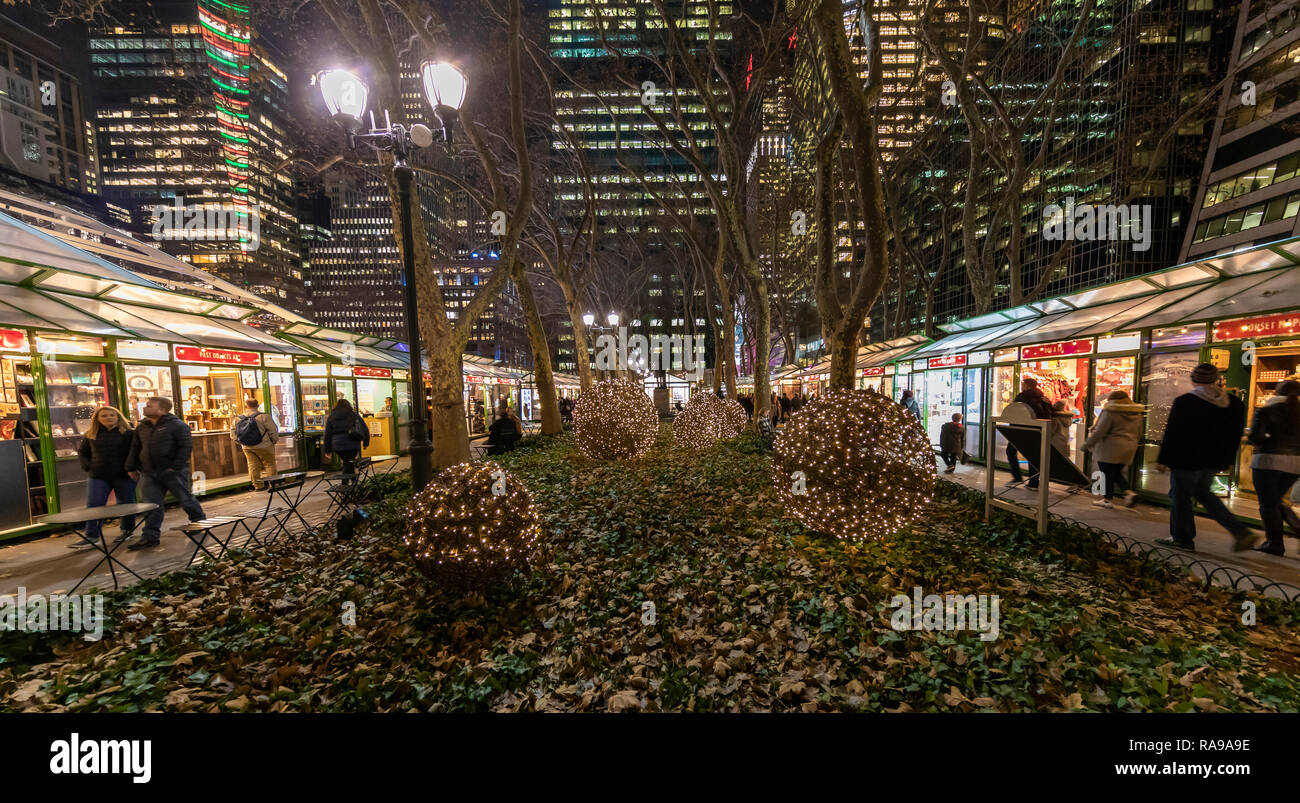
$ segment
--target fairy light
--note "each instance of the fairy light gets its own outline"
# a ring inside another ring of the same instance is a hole
[[[408,531],[403,540],[418,569],[439,586],[456,591],[468,591],[490,585],[525,567],[541,536],[540,520],[529,492],[520,481],[494,461],[457,464],[440,472],[407,506]]]
[[[575,439],[580,450],[589,458],[618,460],[638,458],[648,452],[655,442],[658,430],[658,416],[654,406],[641,385],[626,379],[600,381],[579,397],[572,414]]]
[[[675,418],[672,425],[674,441],[679,445],[694,449],[706,448],[723,437],[727,418],[726,413],[727,408],[715,394],[708,392],[702,392],[693,396]]]
[[[933,494],[936,461],[929,441],[917,420],[898,405],[877,393],[863,390],[833,390],[806,404],[776,437],[773,454],[773,483],[788,512],[809,528],[844,539],[861,540],[886,536],[907,527],[925,508]],[[804,472],[797,480],[795,472]]]
[[[733,399],[723,400],[723,431],[722,438],[727,439],[737,437],[747,429],[749,424],[748,414],[740,403]]]

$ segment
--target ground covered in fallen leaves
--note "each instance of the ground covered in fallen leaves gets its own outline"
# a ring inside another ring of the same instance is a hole
[[[544,521],[545,546],[530,571],[480,595],[459,599],[429,588],[400,547],[402,477],[374,481],[376,524],[350,542],[317,533],[146,582],[107,597],[112,622],[100,643],[68,636],[5,634],[0,642],[0,708],[25,711],[981,711],[1295,711],[1300,709],[1300,649],[1296,606],[1200,587],[1157,565],[1117,553],[1062,525],[1041,539],[1024,520],[979,521],[983,504],[946,482],[914,532],[863,544],[847,544],[785,519],[770,484],[767,449],[753,435],[697,453],[674,448],[665,431],[650,456],[633,463],[600,463],[582,458],[569,437],[535,439],[502,461],[531,488]],[[982,642],[977,632],[896,631],[890,626],[891,598],[916,586],[928,594],[997,594],[1000,599],[1000,637]],[[1257,603],[1257,624],[1242,624],[1243,602]],[[645,602],[654,603],[654,624],[646,624]]]

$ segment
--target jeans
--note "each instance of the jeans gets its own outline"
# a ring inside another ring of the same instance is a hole
[[[1124,477],[1125,464],[1098,461],[1097,465],[1104,477],[1104,499],[1112,500],[1116,492],[1122,492],[1128,490],[1128,484]]]
[[[353,450],[346,450],[338,451],[337,454],[342,462],[342,471],[346,474],[356,474],[356,459],[361,450],[355,449]],[[348,484],[355,483],[355,479],[348,480]]]
[[[1006,454],[1010,467],[1010,471],[1014,481],[1020,482],[1023,478],[1019,463],[1019,454],[1014,445],[1008,443],[1006,449]],[[1038,471],[1031,462],[1029,469],[1029,479],[1028,483],[1029,487],[1034,488],[1038,486]]]
[[[942,451],[941,456],[945,464],[949,468],[955,468],[958,458],[958,453],[950,451]]]
[[[275,448],[273,444],[268,446],[248,447],[241,447],[248,467],[250,482],[254,490],[262,490],[263,485],[261,479],[263,472],[272,475],[277,474],[275,455]]]
[[[1193,503],[1198,500],[1212,518],[1234,535],[1245,533],[1249,529],[1230,512],[1224,503],[1210,490],[1217,471],[1210,469],[1171,469],[1170,490],[1171,509],[1170,518],[1170,534],[1174,540],[1186,545],[1193,545],[1196,533]]]
[[[147,473],[142,472],[140,476],[140,490],[143,501],[157,504],[158,508],[148,513],[141,536],[141,541],[155,543],[160,540],[161,526],[164,516],[164,500],[169,490],[180,504],[190,521],[200,521],[206,517],[199,503],[191,493],[188,468],[181,472],[169,470],[159,472]]]
[[[87,497],[87,507],[106,506],[110,493],[114,496],[116,504],[130,504],[136,502],[136,482],[127,475],[109,480],[90,478]],[[85,533],[86,540],[93,541],[101,537],[103,521],[87,522]],[[134,516],[123,516],[120,521],[121,529],[125,534],[134,528]]]
[[[1300,475],[1276,470],[1255,468],[1252,476],[1258,499],[1260,513],[1267,539],[1266,544],[1273,549],[1283,549],[1283,525],[1284,519],[1296,533],[1300,533],[1300,519],[1287,502],[1289,492],[1298,479]]]

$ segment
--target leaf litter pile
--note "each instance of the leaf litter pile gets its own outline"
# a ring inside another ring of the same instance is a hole
[[[1162,566],[1117,553],[1061,526],[1042,539],[1025,520],[1002,517],[986,525],[974,500],[945,482],[914,532],[863,544],[845,543],[784,518],[769,479],[769,457],[761,441],[750,436],[700,452],[675,448],[665,429],[651,454],[633,463],[604,463],[583,459],[568,436],[534,439],[501,461],[530,487],[544,521],[544,547],[530,571],[468,598],[441,594],[415,572],[400,545],[405,478],[396,475],[371,481],[373,525],[347,542],[319,533],[280,540],[274,547],[152,579],[107,596],[105,637],[93,643],[68,635],[19,634],[0,647],[0,709],[24,711],[1127,711],[1297,711],[1300,707],[1300,649],[1296,606],[1195,585]],[[985,642],[977,631],[893,630],[891,598],[919,586],[924,594],[999,595],[1000,635]],[[1257,605],[1255,625],[1242,624],[1243,602]]]

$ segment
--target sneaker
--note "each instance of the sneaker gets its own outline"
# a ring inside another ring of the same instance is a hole
[[[1095,500],[1091,503],[1094,505],[1106,509],[1112,509],[1113,505],[1112,500],[1103,498],[1101,499]]]
[[[1122,504],[1126,507],[1133,507],[1138,499],[1136,492],[1131,490],[1126,492]]]
[[[98,549],[99,545],[97,540],[93,540],[82,537],[67,545],[67,549],[75,549],[79,550],[84,549]]]
[[[1195,552],[1194,544],[1186,543],[1170,538],[1159,538],[1154,542],[1158,545],[1190,552]]]
[[[143,540],[127,545],[127,550],[134,551],[145,549],[151,549],[161,546],[161,541],[143,541]]]
[[[1283,556],[1285,553],[1283,547],[1279,546],[1274,547],[1267,542],[1254,548],[1254,551],[1258,551],[1264,553],[1277,556]]]
[[[1256,531],[1247,529],[1234,534],[1233,552],[1242,552],[1250,549],[1258,543],[1264,537]]]

